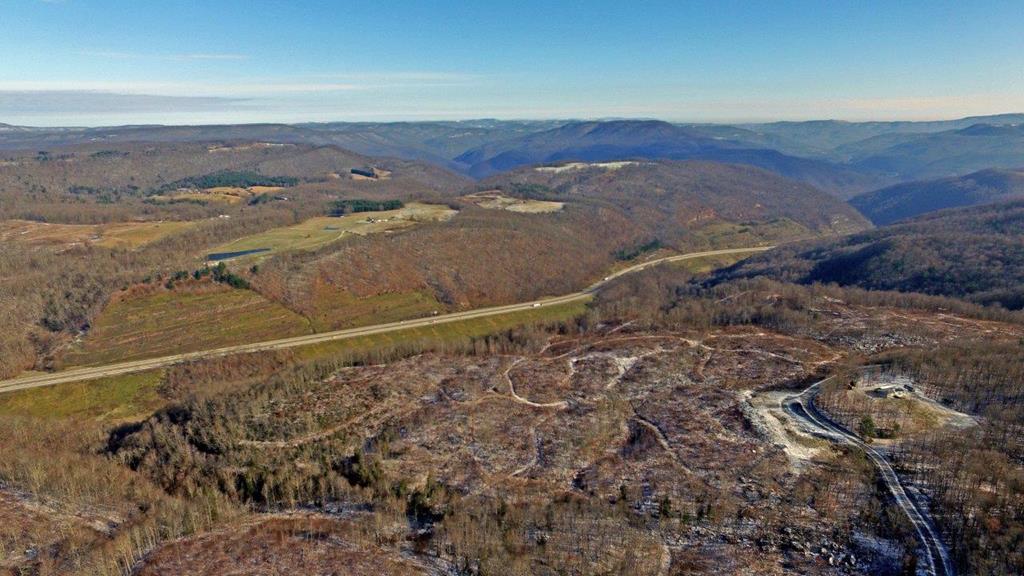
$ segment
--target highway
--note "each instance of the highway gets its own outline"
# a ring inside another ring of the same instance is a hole
[[[814,399],[820,389],[821,384],[832,378],[830,377],[816,383],[798,394],[786,397],[782,401],[783,410],[812,434],[836,442],[855,446],[861,449],[878,469],[882,479],[898,506],[903,510],[916,532],[927,573],[933,576],[955,576],[955,571],[950,560],[948,551],[925,505],[909,495],[899,478],[886,458],[876,449],[863,441],[856,435],[821,412],[814,404]]]
[[[661,264],[705,257],[749,253],[767,250],[773,246],[749,248],[736,248],[697,252],[661,258],[637,264],[615,272],[581,291],[561,296],[508,305],[477,309],[403,321],[232,346],[100,366],[75,368],[52,373],[36,374],[0,381],[0,393],[84,381],[160,368],[188,361],[263,351],[278,350],[428,326],[492,316],[573,302],[590,298],[601,286],[619,277]]]

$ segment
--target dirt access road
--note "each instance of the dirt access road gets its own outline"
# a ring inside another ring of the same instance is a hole
[[[810,433],[834,442],[852,445],[862,450],[877,468],[883,481],[897,504],[901,508],[916,530],[926,572],[932,576],[955,576],[946,545],[942,540],[925,504],[908,493],[885,456],[841,425],[832,420],[815,406],[814,399],[823,383],[832,377],[814,384],[798,394],[786,397],[782,402],[782,409]]]
[[[150,370],[188,361],[253,352],[284,349],[434,325],[499,315],[573,302],[590,298],[603,285],[619,277],[665,263],[714,256],[750,253],[768,250],[773,246],[748,248],[737,248],[697,252],[660,258],[631,266],[618,271],[593,284],[582,291],[561,296],[508,305],[478,309],[404,321],[240,345],[134,361],[91,367],[76,368],[53,373],[31,375],[0,381],[0,393],[77,382]]]

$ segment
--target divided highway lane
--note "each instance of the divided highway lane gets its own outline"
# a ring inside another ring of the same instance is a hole
[[[499,315],[541,307],[568,303],[589,298],[602,286],[613,279],[660,264],[704,257],[758,252],[771,249],[764,247],[716,250],[690,253],[662,258],[639,264],[617,271],[582,291],[562,296],[508,305],[478,309],[404,321],[233,346],[93,367],[76,368],[53,373],[38,374],[0,381],[0,393],[88,380],[150,370],[192,360],[271,350],[277,350],[427,326]]]
[[[862,449],[879,471],[883,480],[896,503],[904,512],[915,529],[924,554],[924,561],[928,575],[936,576],[954,576],[955,572],[949,557],[948,551],[925,505],[919,502],[908,494],[889,462],[880,452],[818,410],[814,403],[814,399],[820,389],[821,385],[832,377],[815,383],[799,394],[787,397],[782,402],[782,408],[791,417],[800,422],[811,432],[834,442],[850,444]]]

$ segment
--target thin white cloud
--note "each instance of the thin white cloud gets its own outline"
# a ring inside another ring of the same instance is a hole
[[[111,93],[137,95],[182,96],[212,96],[227,97],[270,96],[278,94],[337,92],[364,90],[371,86],[348,83],[314,82],[249,82],[227,83],[190,82],[77,81],[0,81],[0,91],[17,92],[38,92],[49,91]]]
[[[383,81],[394,82],[401,81],[435,83],[468,82],[480,80],[483,76],[472,74],[452,72],[417,71],[397,71],[391,72],[331,73],[313,75],[309,78],[335,80],[370,81]]]
[[[470,86],[476,77],[451,73],[417,72],[402,72],[398,73],[348,74],[324,75],[301,78],[264,80],[253,79],[230,82],[202,82],[86,80],[0,80],[0,91],[59,91],[98,92],[143,95],[241,97],[268,97],[290,95],[354,92],[375,90],[452,88]],[[191,55],[197,59],[203,55]],[[215,55],[204,55],[211,58]]]
[[[229,53],[189,53],[155,54],[134,52],[112,51],[91,51],[80,51],[81,55],[101,58],[125,60],[151,60],[174,61],[231,61],[248,60],[248,56],[243,54]]]

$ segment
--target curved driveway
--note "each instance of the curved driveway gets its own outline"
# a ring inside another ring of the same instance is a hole
[[[831,377],[814,384],[799,394],[787,397],[782,402],[782,409],[812,433],[831,441],[856,446],[863,451],[879,471],[882,479],[897,504],[903,511],[915,529],[928,573],[933,576],[954,576],[955,572],[949,557],[948,551],[938,532],[926,506],[908,493],[886,458],[877,450],[864,442],[857,436],[816,408],[814,401],[822,383],[828,381]]]

